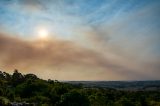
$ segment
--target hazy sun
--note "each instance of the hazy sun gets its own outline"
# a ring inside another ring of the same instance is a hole
[[[48,28],[46,27],[37,27],[36,29],[35,27],[34,33],[35,37],[34,35],[35,39],[34,46],[38,48],[44,48],[47,44],[47,43],[50,39],[50,32]]]
[[[47,29],[42,28],[38,29],[38,30],[37,34],[38,33],[37,37],[38,35],[38,38],[43,39],[47,39],[49,35],[49,33]]]

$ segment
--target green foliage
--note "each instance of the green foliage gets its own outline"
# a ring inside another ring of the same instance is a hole
[[[48,81],[40,79],[35,75],[33,74],[29,74],[23,75],[16,70],[15,70],[13,74],[14,75],[11,75],[5,72],[0,72],[0,106],[7,106],[13,102],[22,103],[26,103],[26,102],[31,105],[30,106],[34,105],[39,106],[160,106],[160,91],[156,90],[157,91],[149,91],[145,90],[141,91],[132,91],[120,90],[105,88],[104,89],[100,88],[86,88],[81,84],[77,85],[73,85],[68,83],[63,83],[56,80],[51,80],[49,79]]]
[[[90,102],[92,106],[106,106],[107,102],[106,96],[105,96],[104,92],[98,91],[95,93],[94,93],[91,95],[89,97]]]
[[[134,106],[134,102],[133,104],[132,101],[131,101],[125,97],[121,97],[123,98],[119,98],[121,99],[117,101],[116,100],[115,105],[120,106]]]
[[[82,94],[78,93],[80,92],[74,91],[70,91],[72,92],[65,93],[65,94],[61,96],[61,99],[59,103],[60,106],[89,106],[89,102],[87,98],[88,97],[86,97]]]
[[[0,95],[0,106],[7,106],[9,103],[10,102],[9,99],[8,99],[4,97],[1,97]]]

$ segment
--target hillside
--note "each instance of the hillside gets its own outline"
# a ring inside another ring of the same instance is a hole
[[[87,82],[87,84],[83,82],[60,82],[56,80],[44,80],[37,77],[36,75],[32,74],[27,74],[23,75],[17,70],[16,69],[12,75],[11,75],[5,72],[0,71],[0,106],[54,106],[159,106],[160,104],[160,90],[156,89],[152,90],[140,89],[142,90],[133,90],[127,89],[129,90],[123,90],[123,87],[116,89],[118,87],[114,87],[112,86],[117,84],[120,86],[129,86],[133,89],[138,87],[141,86],[142,83],[147,86],[155,84],[155,85],[160,83],[158,82],[151,82],[149,85],[149,82],[136,82],[132,83],[126,82],[115,82],[109,83],[111,84],[105,82],[97,83],[96,86],[92,82]],[[102,86],[105,85],[105,87]]]

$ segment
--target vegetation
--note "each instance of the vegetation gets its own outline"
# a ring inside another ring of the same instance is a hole
[[[61,82],[54,80],[48,80],[48,81],[40,79],[35,75],[33,74],[29,74],[23,75],[16,70],[15,70],[13,74],[14,75],[11,75],[5,72],[0,72],[0,106],[9,106],[15,103],[20,104],[25,104],[25,106],[30,106],[34,105],[39,106],[160,106],[160,91],[156,90],[152,91],[148,91],[146,90],[140,91],[120,90],[108,88],[87,88],[82,86],[84,85],[77,85],[66,83]]]

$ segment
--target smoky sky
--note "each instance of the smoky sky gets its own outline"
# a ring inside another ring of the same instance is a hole
[[[142,73],[136,72],[128,68],[118,64],[110,59],[107,58],[98,52],[89,49],[83,48],[77,45],[72,42],[59,40],[41,41],[26,41],[19,38],[10,37],[10,35],[6,35],[2,34],[0,36],[0,51],[1,49],[0,55],[1,61],[0,61],[2,69],[11,70],[15,69],[19,69],[23,70],[27,72],[33,71],[34,73],[34,69],[36,72],[38,68],[39,71],[47,70],[45,69],[50,70],[56,73],[58,71],[62,71],[60,70],[55,70],[56,67],[58,67],[67,73],[67,70],[64,69],[67,67],[71,67],[70,70],[73,70],[71,66],[80,67],[84,67],[88,69],[92,69],[93,73],[100,70],[104,70],[108,76],[111,72],[111,75],[119,77],[119,76],[124,76],[124,78],[131,77],[139,76],[140,77],[144,76]],[[85,73],[85,71],[81,70],[81,73]],[[97,76],[97,77],[101,76],[101,74]],[[126,77],[123,75],[127,75],[127,77]],[[75,72],[78,70],[74,70]]]
[[[0,69],[11,73],[14,69],[18,69],[23,73],[34,73],[41,77],[41,78],[48,79],[48,78],[62,80],[154,80],[160,78],[160,29],[159,31],[160,24],[159,20],[160,4],[159,0],[136,0],[132,1],[120,0],[94,0],[90,1],[86,0],[71,0],[67,1],[63,0],[20,0],[1,0],[0,3]],[[44,29],[47,33],[47,39],[43,38],[40,39],[39,29]]]

